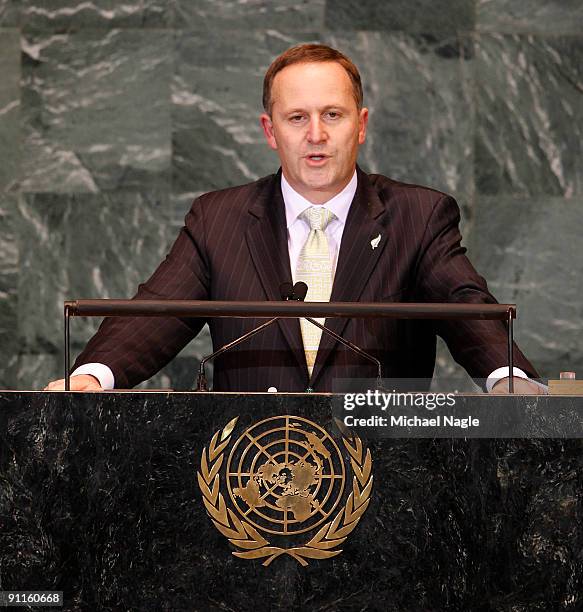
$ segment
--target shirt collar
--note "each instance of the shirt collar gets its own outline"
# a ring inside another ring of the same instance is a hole
[[[304,210],[314,204],[305,198],[292,188],[282,172],[281,177],[281,186],[285,207],[287,228],[289,229]],[[322,205],[332,212],[341,223],[345,224],[349,209],[356,192],[357,184],[357,174],[356,169],[351,179],[344,189]]]

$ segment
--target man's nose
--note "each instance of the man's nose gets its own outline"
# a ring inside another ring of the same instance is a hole
[[[327,134],[324,125],[319,117],[310,119],[307,138],[311,144],[317,144],[323,142],[327,139]]]

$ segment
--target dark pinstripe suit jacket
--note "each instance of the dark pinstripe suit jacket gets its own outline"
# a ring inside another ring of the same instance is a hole
[[[331,301],[407,301],[496,303],[485,282],[473,268],[460,245],[459,210],[452,197],[425,187],[400,183],[379,175],[367,175],[358,168],[358,185],[342,237]],[[284,207],[279,172],[250,184],[205,194],[195,201],[169,254],[147,282],[139,287],[136,299],[278,300],[280,283],[291,280]],[[330,319],[327,323],[333,330],[380,358],[386,377],[431,379],[435,362],[436,333],[444,338],[455,359],[475,378],[485,378],[496,368],[506,364],[506,331],[503,323],[488,321],[460,323],[353,319]],[[334,378],[374,378],[375,366],[323,335],[312,377],[309,381],[298,320],[284,319],[215,361],[214,390],[264,391],[273,385],[280,391],[331,390]],[[119,318],[105,321],[75,363],[100,362],[112,368],[118,388],[131,387],[153,375],[173,358],[200,330],[206,321],[197,319]],[[209,323],[214,347],[220,347],[263,321],[250,319],[211,319]],[[537,372],[517,348],[515,364],[534,377]],[[372,250],[370,241],[381,234],[379,246]]]

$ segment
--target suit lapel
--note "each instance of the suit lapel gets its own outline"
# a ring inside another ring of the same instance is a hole
[[[357,167],[358,179],[357,190],[349,211],[342,237],[330,302],[357,302],[388,241],[387,223],[389,219],[384,206],[370,183],[368,176]],[[330,336],[323,332],[310,384],[313,386],[337,342]],[[326,320],[327,327],[341,335],[349,319],[332,318]]]
[[[281,283],[292,280],[289,258],[285,209],[281,188],[281,169],[258,195],[249,208],[249,213],[254,217],[246,233],[246,239],[252,259],[268,299],[280,301],[281,297],[279,288]],[[304,370],[306,381],[308,376],[299,321],[295,319],[283,318],[278,323],[299,365]]]

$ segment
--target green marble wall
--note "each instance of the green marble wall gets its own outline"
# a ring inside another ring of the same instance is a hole
[[[204,191],[254,180],[277,169],[277,159],[264,143],[258,122],[262,76],[273,57],[297,42],[320,41],[339,47],[357,62],[364,78],[365,98],[372,115],[368,141],[359,160],[367,170],[453,192],[462,207],[464,232],[472,260],[486,277],[499,300],[518,303],[517,339],[544,376],[556,376],[561,369],[583,370],[583,242],[580,219],[583,208],[583,3],[573,1],[511,0],[363,0],[267,1],[201,0],[92,0],[0,0],[0,388],[38,388],[62,371],[62,300],[95,297],[128,297],[164,255],[193,197]],[[203,334],[149,385],[189,388],[198,356],[209,350],[208,334]],[[455,379],[461,389],[471,383],[440,346],[438,374]],[[96,320],[73,320],[74,350],[80,349],[96,327]]]

